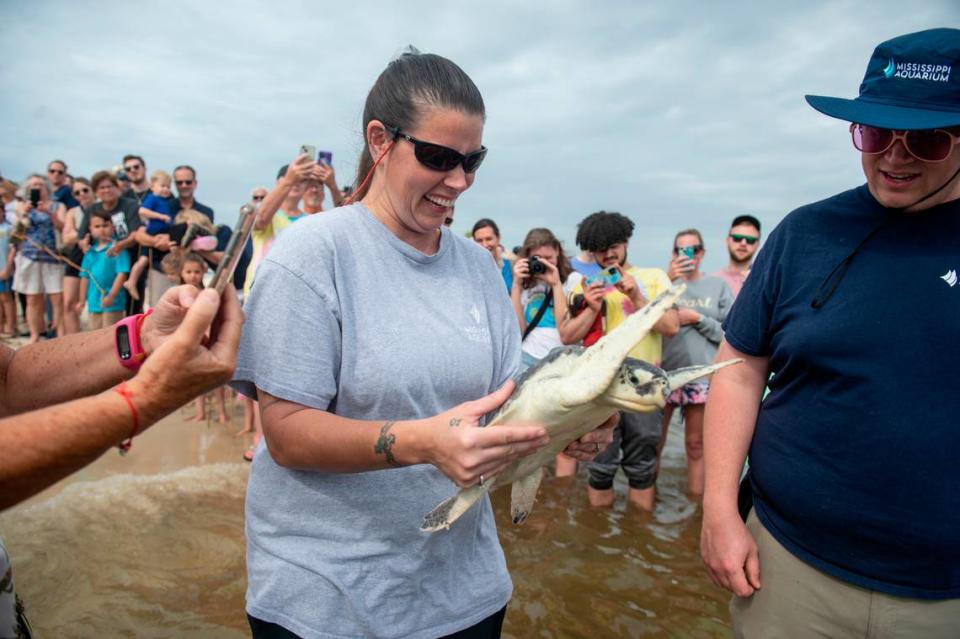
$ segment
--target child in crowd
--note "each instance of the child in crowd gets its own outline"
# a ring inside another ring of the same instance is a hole
[[[81,266],[81,278],[79,300],[76,304],[76,311],[81,314],[85,303],[90,314],[90,329],[96,329],[111,325],[123,318],[127,301],[123,286],[130,269],[130,259],[127,251],[120,251],[115,257],[108,254],[109,249],[114,246],[114,226],[109,213],[101,210],[91,212],[90,231],[94,244],[84,257]]]
[[[187,252],[179,254],[178,258],[179,268],[178,272],[179,278],[179,284],[189,284],[201,290],[204,289],[203,278],[208,268],[206,261],[195,253]],[[226,409],[226,387],[219,387],[216,392],[217,397],[218,419],[220,423],[229,423],[229,416]],[[196,413],[192,419],[199,421],[206,421],[206,395],[202,395],[195,400]],[[166,257],[164,263],[169,264]]]
[[[11,242],[12,226],[0,211],[0,323],[2,330],[0,337],[7,338],[17,337],[17,321],[16,308],[13,297],[12,280],[16,247]]]
[[[150,191],[142,201],[139,211],[139,215],[146,228],[148,234],[153,235],[168,232],[172,217],[168,201],[170,197],[172,179],[169,174],[161,170],[152,172]],[[141,247],[138,259],[131,269],[129,277],[124,286],[134,300],[139,300],[138,283],[143,272],[149,264],[149,247]]]

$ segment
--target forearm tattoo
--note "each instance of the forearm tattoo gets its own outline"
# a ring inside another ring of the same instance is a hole
[[[458,427],[460,424],[462,420],[459,418],[451,418],[449,423],[449,427]]]
[[[393,454],[391,449],[396,440],[395,435],[389,434],[389,430],[393,427],[395,422],[389,420],[381,428],[380,433],[375,445],[374,450],[375,454],[381,454],[385,455],[387,463],[394,466],[400,466]]]

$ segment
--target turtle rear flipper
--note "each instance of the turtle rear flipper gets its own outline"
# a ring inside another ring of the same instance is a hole
[[[492,477],[482,485],[477,485],[462,490],[455,495],[443,501],[424,517],[419,530],[426,532],[432,532],[442,529],[449,529],[450,525],[455,521],[485,494],[489,491],[494,482]]]
[[[527,476],[513,482],[511,492],[511,516],[514,524],[520,524],[526,519],[532,509],[540,483],[543,476],[543,467],[541,466]]]

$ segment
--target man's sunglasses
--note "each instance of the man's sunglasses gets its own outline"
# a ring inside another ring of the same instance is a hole
[[[73,190],[73,194],[76,195],[80,195],[84,193],[88,193],[93,191],[89,188],[87,187],[83,187]]]
[[[415,157],[423,165],[432,170],[444,172],[450,171],[458,166],[462,166],[465,173],[472,174],[477,170],[483,161],[488,149],[482,146],[479,150],[464,155],[453,149],[440,145],[419,140],[403,132],[397,127],[387,128],[394,138],[401,138],[413,144]]]
[[[758,237],[739,234],[730,234],[729,236],[735,243],[739,243],[745,241],[749,245],[754,245],[758,241]]]
[[[135,165],[125,166],[123,167],[125,171],[129,172],[130,171],[140,170],[143,167],[139,164],[133,164]]]
[[[930,129],[899,131],[852,123],[850,128],[853,144],[857,150],[867,154],[881,154],[890,149],[896,140],[900,139],[908,153],[919,160],[927,162],[940,162],[946,160],[950,155],[954,146],[960,142],[960,138],[943,129]]]
[[[261,195],[254,195],[256,196],[252,196],[252,200],[255,201],[261,201],[265,199],[265,196]]]
[[[65,174],[65,170],[51,168],[47,170],[49,174],[58,174],[62,175]]]
[[[190,179],[192,180],[175,180],[176,185],[189,185],[193,184],[194,180]]]

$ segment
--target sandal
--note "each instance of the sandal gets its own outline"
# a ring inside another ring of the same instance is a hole
[[[252,462],[254,456],[255,448],[254,446],[250,446],[243,454],[243,459],[248,462]]]

